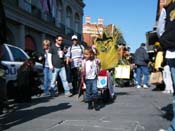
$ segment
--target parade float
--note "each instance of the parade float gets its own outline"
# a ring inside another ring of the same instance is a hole
[[[93,44],[92,46],[93,50],[95,48],[96,57],[100,60],[101,64],[101,70],[98,76],[97,82],[97,86],[100,92],[100,98],[104,101],[113,101],[115,97],[114,84],[117,84],[117,86],[122,87],[122,84],[125,83],[125,80],[130,80],[130,54],[127,46],[122,34],[119,29],[118,29],[113,25],[109,25],[104,28],[103,33],[98,33],[98,37],[97,37],[93,40]],[[85,94],[84,90],[86,90],[85,85],[83,80],[82,78],[81,87],[79,93],[79,98],[82,94],[86,95]],[[85,97],[84,98],[85,101]]]
[[[117,79],[117,83],[123,83],[126,80],[130,80],[131,72],[131,68],[130,64],[132,63],[131,57],[132,58],[130,53],[123,36],[119,29],[118,29],[113,25],[109,25],[104,28],[102,35],[100,35],[95,39],[94,40],[94,44],[96,48],[97,52],[97,58],[100,59],[101,63],[101,70],[105,70],[112,71],[113,73],[113,78],[116,79]],[[120,87],[121,84],[119,84]]]

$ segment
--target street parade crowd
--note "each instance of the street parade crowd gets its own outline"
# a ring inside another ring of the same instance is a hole
[[[56,36],[54,42],[47,39],[43,40],[42,47],[43,45],[43,52],[36,59],[43,64],[43,86],[42,90],[31,89],[35,82],[34,75],[38,75],[32,70],[36,62],[32,59],[25,61],[18,71],[17,80],[17,93],[14,99],[16,103],[32,103],[32,97],[35,93],[40,95],[50,97],[48,96],[55,97],[59,96],[62,86],[62,91],[66,97],[70,97],[74,95],[84,96],[84,102],[88,103],[87,109],[90,110],[94,109],[99,112],[100,106],[98,102],[99,98],[105,99],[114,100],[115,96],[114,90],[115,86],[121,87],[122,86],[134,86],[138,89],[143,88],[148,89],[151,85],[155,85],[157,90],[161,90],[164,93],[168,93],[173,94],[173,112],[175,115],[175,98],[174,94],[175,76],[175,4],[174,0],[167,0],[166,4],[161,12],[158,23],[157,34],[159,38],[154,45],[154,52],[151,54],[147,52],[145,43],[141,43],[139,48],[135,52],[134,54],[131,54],[126,44],[120,43],[117,46],[109,45],[109,47],[103,47],[98,45],[102,40],[102,38],[98,39],[95,44],[89,46],[81,44],[76,34],[71,37],[72,45],[66,48],[63,44],[64,38],[61,34]],[[5,68],[1,63],[0,70],[0,81],[1,85],[0,92],[0,112],[3,113],[3,109],[8,107],[8,99],[6,95],[4,73]],[[101,59],[109,54],[103,52],[114,49],[116,52],[117,59],[114,63],[115,68],[105,68],[107,64],[111,64],[112,62]],[[173,119],[168,131],[175,131],[175,116]],[[110,38],[104,37],[108,44],[111,44]],[[5,40],[0,37],[1,43],[3,44]],[[1,47],[0,56],[3,54]],[[107,92],[109,97],[105,97]],[[165,131],[164,129],[160,129],[160,131]]]

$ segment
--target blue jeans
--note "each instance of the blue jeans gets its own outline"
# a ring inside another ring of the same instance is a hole
[[[98,98],[98,94],[97,83],[97,79],[87,79],[85,80],[86,88],[86,99],[88,102]]]
[[[173,119],[171,122],[171,124],[167,131],[175,131],[175,116],[173,116]],[[173,108],[173,115],[175,114],[175,96],[173,96],[173,104],[172,102]],[[174,71],[174,73],[175,73],[175,72]]]
[[[175,90],[175,68],[174,64],[175,64],[170,58],[168,61],[167,59],[167,63],[170,67],[171,75],[172,78],[173,86],[174,92]],[[172,102],[173,108],[173,121],[172,119],[171,124],[169,128],[168,127],[168,131],[175,131],[175,93],[173,96],[173,104]]]
[[[47,94],[48,94],[50,84],[51,76],[51,72],[49,68],[50,67],[45,67],[44,70],[44,93]]]
[[[56,91],[57,91],[56,84],[57,76],[59,75],[61,79],[63,86],[65,94],[66,93],[70,91],[70,89],[68,85],[66,74],[65,69],[65,67],[60,67],[62,68],[54,68],[54,71],[52,72],[51,87],[51,92]]]
[[[144,74],[144,79],[143,83],[144,85],[148,85],[149,75],[149,71],[147,66],[137,66],[136,71],[136,79],[137,85],[141,85],[142,83],[142,77]]]

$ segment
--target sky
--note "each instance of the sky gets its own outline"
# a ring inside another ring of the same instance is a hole
[[[104,25],[113,24],[121,31],[125,40],[127,44],[131,49],[131,52],[135,52],[135,50],[139,47],[141,42],[146,42],[146,32],[153,30],[153,28],[155,24],[156,13],[157,7],[157,0],[84,0],[85,5],[84,10],[83,23],[85,23],[85,19],[86,15],[91,17],[91,22],[97,22],[98,18],[103,18],[104,20]]]

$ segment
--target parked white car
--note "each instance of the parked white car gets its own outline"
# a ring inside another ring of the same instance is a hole
[[[13,94],[11,93],[15,91],[14,87],[16,87],[17,72],[19,68],[23,63],[25,61],[30,58],[26,52],[20,48],[9,44],[5,44],[3,45],[3,49],[2,64],[5,65],[7,67],[5,77],[6,81],[7,85],[6,83],[8,94]],[[42,73],[43,71],[43,65],[40,63],[36,62],[34,68],[37,72]]]

